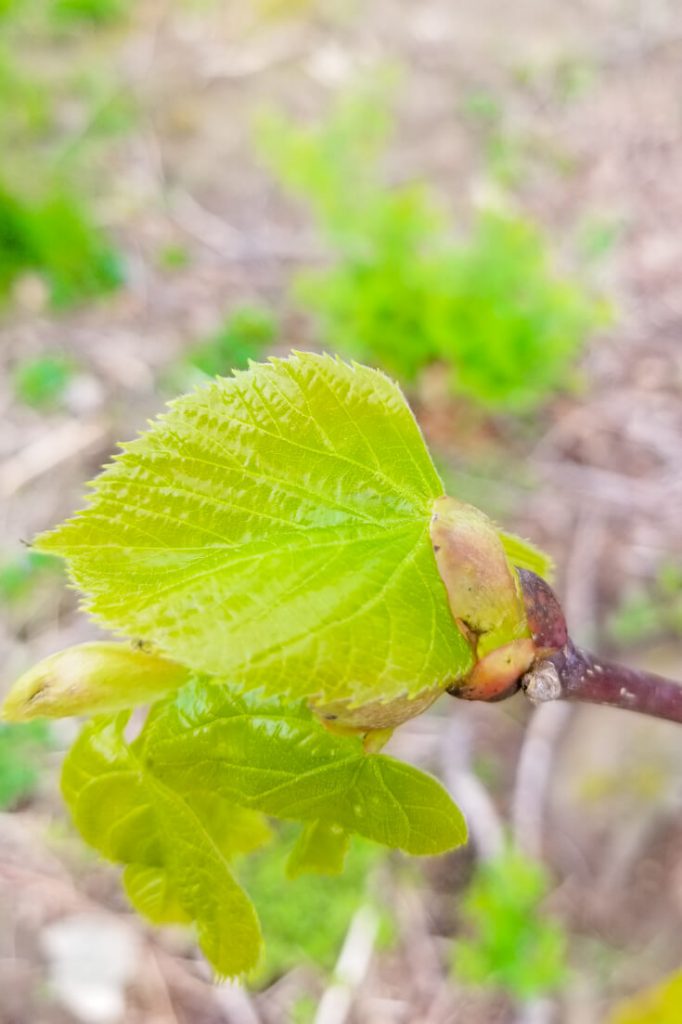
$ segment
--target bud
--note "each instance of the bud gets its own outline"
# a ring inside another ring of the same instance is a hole
[[[22,721],[42,717],[61,717],[113,711],[151,702],[180,687],[189,680],[190,674],[187,668],[158,655],[113,642],[93,642],[71,647],[47,657],[20,677],[11,690],[2,707],[2,718],[11,721]]]
[[[535,660],[536,654],[534,643],[530,638],[522,638],[511,642],[490,652],[478,661],[467,678],[460,683],[455,684],[448,690],[451,694],[464,699],[492,701],[500,700],[512,695],[518,689],[521,677],[525,675]]]
[[[517,573],[521,586],[528,624],[536,649],[536,657],[544,659],[556,653],[564,647],[568,640],[567,626],[564,614],[557,598],[549,584],[536,573],[523,569],[518,569]]]
[[[430,531],[437,568],[445,586],[454,621],[471,645],[476,664],[467,678],[452,685],[448,692],[467,699],[496,700],[513,691],[534,660],[535,650],[530,634],[522,593],[516,572],[510,564],[494,523],[478,509],[451,497],[441,497],[434,502]]]

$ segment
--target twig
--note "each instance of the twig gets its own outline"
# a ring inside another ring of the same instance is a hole
[[[516,846],[532,859],[541,859],[543,851],[544,818],[548,800],[548,793],[558,742],[566,726],[571,710],[567,705],[558,703],[553,705],[545,705],[534,714],[526,730],[517,769],[511,812],[514,841]]]
[[[537,859],[542,857],[544,823],[554,765],[560,741],[569,724],[572,712],[570,705],[554,703],[540,705],[529,722],[519,757],[512,801],[512,829],[516,845],[530,857]],[[599,521],[592,510],[578,516],[572,549],[566,576],[566,606],[569,617],[581,638],[590,635],[594,616],[595,572],[601,540]],[[569,640],[564,613],[550,588],[538,583],[537,577],[521,572],[520,577],[535,637],[548,654],[559,649]]]
[[[0,465],[0,496],[6,499],[12,496],[25,485],[64,462],[83,453],[102,441],[108,435],[108,429],[104,424],[95,422],[86,424],[73,420],[69,420],[33,441]]]
[[[543,715],[537,714],[528,730],[519,766],[514,801],[514,831],[516,840],[530,855],[539,856],[541,843],[541,825],[550,766],[568,711],[566,706],[551,704],[558,701],[595,703],[637,712],[682,724],[682,684],[649,672],[629,668],[600,658],[575,646],[568,633],[565,617],[556,595],[545,581],[531,571],[517,570],[523,594],[529,628],[535,645],[535,661],[518,684],[533,703],[548,706]]]
[[[355,991],[365,978],[373,954],[379,923],[378,915],[371,906],[363,905],[354,915],[349,928],[334,972],[336,981],[325,990],[318,1006],[313,1024],[345,1024],[350,1011]]]
[[[577,647],[569,636],[563,611],[551,587],[533,572],[518,570],[530,630],[535,644],[536,660],[519,684],[535,704],[558,700],[578,701],[606,705],[634,711],[682,724],[682,684],[655,674],[607,661]]]
[[[554,1001],[545,997],[536,997],[526,1004],[521,1006],[518,1012],[515,1020],[515,1024],[548,1024],[553,1019],[555,1008]]]
[[[249,994],[242,986],[234,982],[227,982],[214,989],[214,999],[224,1013],[226,1020],[233,1024],[261,1024],[261,1019]]]
[[[537,664],[524,678],[522,685],[526,694],[533,702],[540,703],[555,700],[567,700],[601,704],[641,713],[675,722],[682,723],[682,685],[669,679],[646,671],[631,669],[617,663],[606,661],[578,648],[570,640],[559,653]]]
[[[442,742],[442,769],[447,789],[464,814],[478,855],[483,860],[493,859],[502,852],[504,845],[504,829],[501,819],[487,790],[470,768],[470,752],[471,742],[470,731],[458,716],[450,720]]]

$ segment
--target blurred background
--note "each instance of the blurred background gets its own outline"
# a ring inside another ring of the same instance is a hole
[[[406,389],[450,494],[478,504],[502,524],[544,546],[557,561],[556,583],[576,640],[602,653],[682,679],[682,10],[676,0],[412,0],[0,0],[0,598],[1,692],[38,657],[97,634],[78,612],[58,562],[31,552],[24,542],[83,503],[84,482],[173,395],[254,359],[296,348],[334,351],[386,369]],[[607,709],[548,707],[533,713],[521,698],[496,706],[468,706],[443,698],[433,711],[401,728],[390,749],[439,775],[468,814],[473,842],[448,857],[415,861],[359,844],[343,878],[283,881],[284,854],[265,851],[242,871],[263,920],[268,958],[246,989],[212,984],[187,933],[152,930],[130,913],[113,870],[76,839],[58,796],[59,763],[77,724],[0,726],[0,1024],[344,1024],[592,1024],[682,1020],[682,817],[682,746],[678,727]]]

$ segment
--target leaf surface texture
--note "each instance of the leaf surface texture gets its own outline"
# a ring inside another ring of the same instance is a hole
[[[471,669],[471,651],[453,622],[433,558],[428,529],[432,502],[443,488],[411,412],[398,387],[382,373],[323,355],[299,354],[225,378],[178,400],[140,437],[128,445],[95,482],[90,507],[37,541],[41,550],[64,555],[94,617],[116,631],[152,642],[165,654],[194,669],[230,677],[238,685],[296,697],[318,694],[361,702],[381,695],[382,701],[447,684]]]

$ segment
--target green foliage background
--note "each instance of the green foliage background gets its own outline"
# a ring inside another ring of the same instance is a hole
[[[440,359],[449,366],[452,390],[490,409],[521,413],[534,409],[555,392],[575,384],[574,364],[588,336],[610,319],[607,305],[591,296],[584,286],[558,272],[551,249],[536,225],[515,212],[489,209],[475,214],[467,237],[455,236],[444,210],[423,184],[385,185],[384,150],[390,127],[387,81],[379,79],[342,96],[319,126],[303,127],[274,111],[260,117],[256,131],[260,150],[282,185],[308,207],[329,249],[329,268],[302,271],[294,283],[295,299],[315,316],[323,341],[331,348],[383,366],[403,380],[413,382],[423,368]]]

